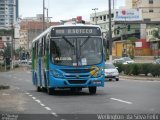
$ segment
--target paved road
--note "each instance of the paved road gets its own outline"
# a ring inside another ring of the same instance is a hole
[[[32,84],[31,75],[31,71],[13,71],[9,72],[0,72],[0,84],[7,84],[12,87],[8,90],[0,90],[0,113],[11,113],[34,114],[47,114],[51,115],[55,118],[63,119],[67,120],[67,116],[64,114],[72,114],[73,119],[77,119],[77,116],[74,114],[102,114],[113,113],[117,114],[140,113],[160,113],[160,82],[156,81],[121,80],[117,82],[115,81],[105,82],[105,88],[98,88],[97,95],[90,95],[87,88],[82,90],[84,91],[77,93],[71,93],[70,91],[66,91],[62,90],[57,92],[56,94],[51,96],[46,93],[42,92],[35,92],[35,88]]]

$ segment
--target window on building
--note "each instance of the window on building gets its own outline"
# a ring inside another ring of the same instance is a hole
[[[8,42],[10,39],[10,37],[9,37],[6,38]]]
[[[92,21],[94,21],[94,17],[93,16]]]
[[[109,15],[107,13],[107,19],[109,19]]]
[[[150,9],[149,12],[152,13],[154,12],[153,9]]]
[[[111,18],[115,17],[114,16],[114,14],[111,14]]]
[[[100,16],[100,20],[102,20],[102,16]]]
[[[106,20],[106,16],[104,14],[103,19],[105,22]]]
[[[149,0],[149,4],[153,4],[153,0]]]

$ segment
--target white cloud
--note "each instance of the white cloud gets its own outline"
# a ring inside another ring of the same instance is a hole
[[[52,20],[56,21],[68,19],[73,18],[77,16],[82,16],[84,20],[89,20],[90,16],[90,14],[94,12],[92,9],[93,8],[98,8],[98,12],[99,11],[107,10],[108,8],[108,0],[45,0],[45,5],[49,10],[49,16],[52,17]],[[43,0],[32,0],[30,3],[29,0],[20,0],[19,6],[20,10],[20,15],[22,15],[22,17],[35,17],[37,13],[38,14],[42,14],[43,4]],[[124,0],[115,0],[115,6],[121,6],[124,4]]]

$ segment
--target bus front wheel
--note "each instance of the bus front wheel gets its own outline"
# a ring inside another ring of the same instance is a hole
[[[89,87],[89,93],[92,94],[96,94],[97,87]]]
[[[55,89],[53,88],[47,88],[47,91],[49,95],[53,95],[55,91]]]

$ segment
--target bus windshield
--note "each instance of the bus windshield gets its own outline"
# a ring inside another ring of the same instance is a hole
[[[69,37],[53,38],[51,39],[50,48],[52,62],[57,65],[78,66],[89,65],[92,65],[100,63],[102,60],[102,39],[98,37],[91,37],[87,36],[89,37]]]

